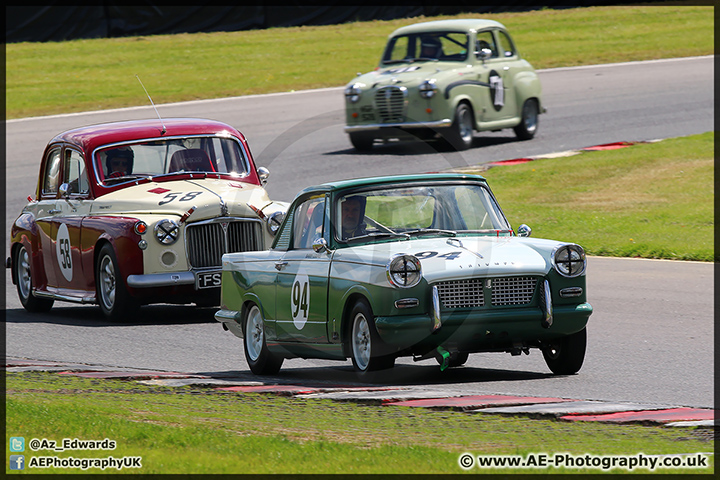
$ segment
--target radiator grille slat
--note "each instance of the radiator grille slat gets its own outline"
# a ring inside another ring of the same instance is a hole
[[[194,224],[188,225],[186,230],[188,259],[192,268],[221,267],[222,254],[226,253],[262,250],[261,226],[258,222],[238,221]],[[224,223],[227,228],[222,228]]]
[[[446,309],[477,308],[486,306],[485,290],[488,290],[488,296],[492,306],[510,306],[531,304],[537,284],[537,278],[531,277],[503,277],[501,278],[483,279],[479,278],[442,282],[436,284],[442,305]]]
[[[403,122],[405,114],[405,94],[402,89],[395,87],[387,87],[377,90],[375,97],[375,105],[381,121],[385,123],[398,122]]]

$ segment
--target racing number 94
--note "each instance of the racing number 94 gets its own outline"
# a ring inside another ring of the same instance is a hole
[[[302,317],[307,318],[308,312],[308,282],[300,282],[299,280],[295,280],[292,289],[292,298],[293,310],[292,314],[293,318],[298,317],[300,310],[304,311]]]

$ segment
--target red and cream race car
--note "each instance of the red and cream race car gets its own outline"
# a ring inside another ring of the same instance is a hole
[[[120,320],[144,303],[193,303],[210,306],[219,304],[222,254],[226,253],[268,249],[287,208],[287,203],[270,201],[264,187],[269,173],[264,167],[256,168],[245,137],[233,127],[216,121],[184,118],[131,121],[88,126],[63,132],[49,142],[41,160],[36,193],[12,225],[10,256],[6,261],[22,305],[30,312],[48,311],[56,300],[98,304],[104,315],[113,320]]]

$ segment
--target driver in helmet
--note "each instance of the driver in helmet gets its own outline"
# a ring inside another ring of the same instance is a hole
[[[108,151],[106,154],[106,162],[107,178],[115,178],[129,175],[132,171],[134,155],[132,150],[123,148],[116,148]]]

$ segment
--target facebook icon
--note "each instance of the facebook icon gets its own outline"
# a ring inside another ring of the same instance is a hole
[[[11,455],[10,458],[10,469],[13,470],[24,470],[25,461],[24,460],[24,455]]]

